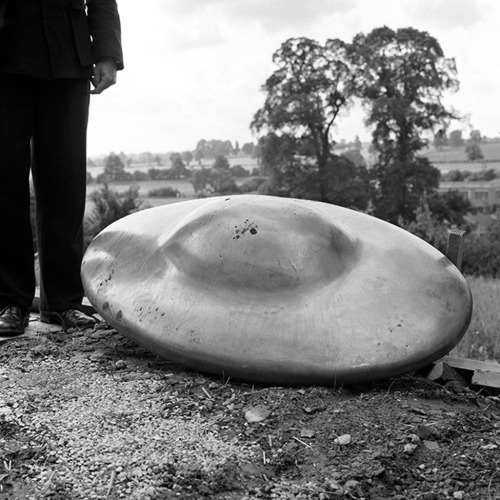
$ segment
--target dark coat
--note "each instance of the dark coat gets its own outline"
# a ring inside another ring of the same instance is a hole
[[[87,77],[92,74],[92,65],[104,57],[114,58],[118,64],[118,70],[123,68],[120,21],[115,0],[0,0],[0,72],[46,78],[64,78]]]

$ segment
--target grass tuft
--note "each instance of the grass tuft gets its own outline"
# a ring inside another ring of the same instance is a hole
[[[467,281],[471,289],[474,302],[474,308],[471,323],[467,332],[462,340],[457,347],[458,354],[463,357],[500,362],[500,280],[491,278],[477,277],[467,277]]]

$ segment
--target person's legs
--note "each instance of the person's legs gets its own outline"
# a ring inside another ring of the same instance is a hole
[[[89,79],[64,79],[44,82],[37,110],[33,143],[33,159],[32,170],[35,187],[37,211],[37,233],[41,278],[41,289],[40,312],[57,312],[80,307],[83,296],[83,289],[80,276],[80,270],[83,253],[83,220],[86,196],[86,136],[89,100]]]
[[[20,308],[24,315],[28,312],[33,300],[35,288],[33,237],[30,222],[30,202],[29,181],[30,159],[30,140],[32,136],[36,98],[36,81],[26,77],[0,74],[0,229],[1,235],[0,248],[0,311],[11,305]]]

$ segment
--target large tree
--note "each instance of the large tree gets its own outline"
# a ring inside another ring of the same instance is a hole
[[[454,148],[456,148],[460,147],[464,145],[464,140],[462,136],[462,131],[458,130],[454,130],[450,133],[449,142],[450,146]]]
[[[212,139],[208,141],[203,139],[198,141],[194,154],[195,160],[199,162],[203,159],[214,159],[221,155],[226,157],[230,156],[233,152],[233,147],[231,141],[227,140],[224,141],[220,140]]]
[[[265,104],[256,112],[251,126],[258,133],[267,133],[271,138],[267,143],[275,143],[279,137],[285,137],[288,147],[293,141],[302,148],[302,154],[307,149],[307,156],[315,159],[316,184],[320,200],[327,201],[328,190],[325,182],[328,176],[328,170],[332,165],[332,147],[334,143],[332,136],[332,127],[341,110],[349,103],[352,97],[352,74],[347,53],[347,45],[339,39],[329,40],[323,45],[314,40],[306,38],[292,38],[283,43],[273,56],[273,61],[277,68],[262,87],[266,94]],[[266,146],[266,141],[260,141],[260,147]]]
[[[484,156],[480,146],[476,143],[469,142],[466,146],[465,148],[465,152],[468,160],[471,161],[475,161],[484,159]]]
[[[471,130],[469,139],[465,148],[465,152],[468,160],[475,161],[484,159],[484,156],[480,146],[482,142],[482,138],[481,134],[479,130]]]
[[[362,99],[368,111],[367,124],[373,127],[373,141],[382,161],[391,161],[396,159],[403,163],[413,159],[415,155],[428,141],[428,134],[447,127],[451,119],[457,116],[444,106],[442,99],[445,91],[456,91],[458,87],[455,61],[451,58],[446,58],[438,41],[428,33],[411,28],[399,29],[395,31],[387,27],[374,29],[369,35],[361,34],[356,35],[350,47],[356,78],[357,93]]]
[[[131,179],[131,174],[125,171],[125,165],[121,158],[114,153],[110,153],[106,158],[105,163],[104,172],[97,177],[97,182],[108,183],[115,181],[122,181]]]
[[[415,212],[424,196],[436,191],[439,185],[440,175],[439,170],[432,166],[427,158],[418,157],[403,165],[398,161],[376,164],[371,171],[377,187],[373,199],[373,208],[375,215],[393,223],[398,223],[401,218],[405,221],[412,221],[415,217]]]
[[[456,91],[458,87],[455,62],[453,58],[446,58],[438,41],[428,33],[411,28],[394,30],[382,26],[365,35],[361,33],[356,35],[349,49],[356,78],[356,93],[362,100],[368,112],[366,123],[372,127],[373,144],[378,156],[378,173],[383,176],[376,180],[382,186],[394,185],[394,192],[381,194],[381,205],[375,207],[376,214],[391,221],[396,221],[397,214],[407,216],[416,209],[415,196],[419,191],[435,190],[437,172],[432,173],[427,162],[417,161],[417,154],[428,142],[428,138],[439,130],[447,128],[451,119],[457,116],[442,103],[445,91]],[[399,185],[395,185],[386,175],[397,176]],[[389,200],[386,195],[392,195]]]

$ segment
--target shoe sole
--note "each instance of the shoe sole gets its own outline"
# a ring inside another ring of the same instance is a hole
[[[21,330],[14,330],[0,331],[0,337],[6,337],[19,336],[24,334],[25,332],[24,328],[21,332]]]

